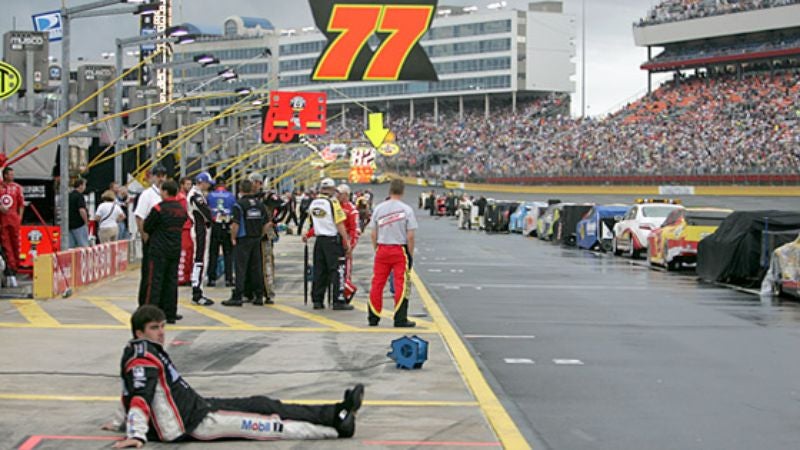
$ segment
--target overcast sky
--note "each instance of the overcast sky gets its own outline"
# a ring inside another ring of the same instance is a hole
[[[643,16],[655,0],[586,0],[587,51],[587,114],[595,115],[608,113],[646,91],[646,73],[638,68],[646,56],[646,49],[634,47],[631,24]],[[224,18],[234,15],[268,18],[277,28],[293,28],[314,25],[307,0],[173,0],[174,23],[189,22],[221,29]],[[82,56],[88,60],[99,60],[101,52],[114,52],[114,38],[138,35],[138,22],[135,17],[121,15],[112,17],[81,19],[73,22],[72,59]],[[32,30],[31,14],[59,9],[63,0],[2,0],[3,13],[0,19],[0,30],[3,34],[15,25],[18,30]],[[580,41],[581,0],[565,0],[565,10],[578,18],[578,58],[576,62],[580,63]],[[439,0],[440,5],[485,5],[495,0]],[[578,91],[573,98],[573,113],[580,114],[580,79],[576,78]],[[527,10],[527,0],[507,0],[510,7]],[[90,2],[87,0],[64,0],[69,7]],[[61,53],[58,45],[52,45],[50,53],[57,56]],[[581,72],[578,64],[577,71],[579,77]]]

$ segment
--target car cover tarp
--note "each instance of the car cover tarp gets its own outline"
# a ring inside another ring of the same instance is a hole
[[[800,229],[800,213],[788,211],[770,210],[744,211],[734,212],[724,220],[715,233],[700,241],[698,249],[697,273],[701,279],[750,286],[758,285],[768,267],[769,257],[774,249],[793,240],[798,236],[792,231]]]
[[[585,214],[594,206],[592,205],[566,205],[561,212],[558,225],[558,230],[556,234],[556,240],[560,243],[566,245],[574,245],[576,239],[572,239],[576,231],[578,222],[580,222]]]

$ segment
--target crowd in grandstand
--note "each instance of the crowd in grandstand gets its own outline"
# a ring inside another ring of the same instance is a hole
[[[413,120],[395,113],[387,125],[397,135],[401,155],[383,159],[384,168],[415,176],[471,180],[499,177],[546,175],[616,174],[620,175],[675,174],[796,173],[800,163],[800,72],[786,70],[775,74],[765,73],[687,78],[668,83],[642,99],[605,118],[571,119],[566,109],[567,97],[557,96],[541,99],[520,107],[515,115],[506,108],[493,108],[487,120],[483,107],[465,111],[462,121],[453,110],[440,113],[438,125],[429,113],[419,115]],[[335,140],[363,139],[361,118],[350,118],[344,130],[336,119],[328,123]]]
[[[649,11],[646,17],[642,18],[638,24],[639,26],[650,25],[719,15],[795,4],[799,4],[800,0],[664,0]]]
[[[772,40],[751,42],[749,41],[731,43],[727,45],[723,45],[719,44],[713,45],[672,46],[651,60],[653,63],[676,62],[703,58],[738,55],[744,55],[777,50],[794,49],[800,47],[800,36],[787,36]]]

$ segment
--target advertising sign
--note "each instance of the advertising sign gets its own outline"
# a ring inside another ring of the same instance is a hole
[[[317,61],[311,76],[312,81],[387,81],[408,80],[439,81],[433,65],[419,42],[430,27],[438,0],[386,0],[379,2],[372,0],[309,0],[316,26],[328,38],[328,43]],[[374,49],[369,44],[370,38],[376,36],[379,41]]]
[[[47,33],[49,41],[52,42],[61,41],[63,33],[62,20],[60,11],[50,11],[33,15],[32,18],[35,31]]]
[[[262,143],[273,143],[278,139],[284,143],[291,142],[297,135],[316,135],[325,134],[326,130],[327,102],[327,94],[323,92],[301,92],[271,91],[269,107],[264,110],[262,129]]]

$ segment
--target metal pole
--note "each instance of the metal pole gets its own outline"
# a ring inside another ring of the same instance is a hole
[[[581,68],[582,72],[581,81],[582,85],[581,90],[581,105],[582,109],[581,118],[585,117],[586,113],[586,0],[582,0],[582,39],[581,62]]]
[[[182,178],[186,176],[187,170],[187,154],[185,144],[181,144],[178,149],[180,157],[180,177]],[[180,111],[176,111],[176,124],[178,129],[181,129],[183,125],[182,121],[183,113]]]
[[[68,184],[69,180],[68,161],[69,143],[67,137],[62,137],[59,142],[60,149],[59,158],[59,177],[60,175],[58,194],[60,195],[59,202],[59,222],[61,237],[61,250],[69,248],[68,228],[69,220]],[[66,13],[66,8],[62,8],[61,12],[62,18],[62,56],[61,91],[62,98],[60,104],[60,116],[70,109],[69,92],[70,68],[70,17]],[[69,117],[66,117],[57,123],[58,134],[64,136],[68,130]]]
[[[202,171],[206,169],[206,151],[208,148],[208,124],[202,128],[202,139],[201,160],[200,162]],[[202,115],[201,120],[205,122],[207,113],[206,104],[206,99],[202,99]]]
[[[113,114],[118,114],[122,111],[123,79],[115,85],[113,108]],[[114,120],[115,147],[113,151],[117,152],[122,145],[122,137],[123,133],[122,118],[118,116]],[[120,40],[116,38],[116,47],[115,62],[116,74],[122,74],[124,69],[123,66],[123,48]],[[122,175],[122,155],[117,155],[114,159],[114,180],[119,184],[123,184]]]
[[[25,96],[26,109],[28,112],[31,124],[34,122],[35,98],[34,93],[34,68],[33,51],[28,49],[26,51],[25,87],[26,91]]]
[[[146,115],[146,126],[145,131],[146,139],[150,140],[152,131],[152,119],[150,106],[150,98],[147,92],[145,92],[144,97],[147,107],[145,111]],[[154,164],[157,159],[155,141],[149,141],[147,145],[150,155],[151,159]]]

